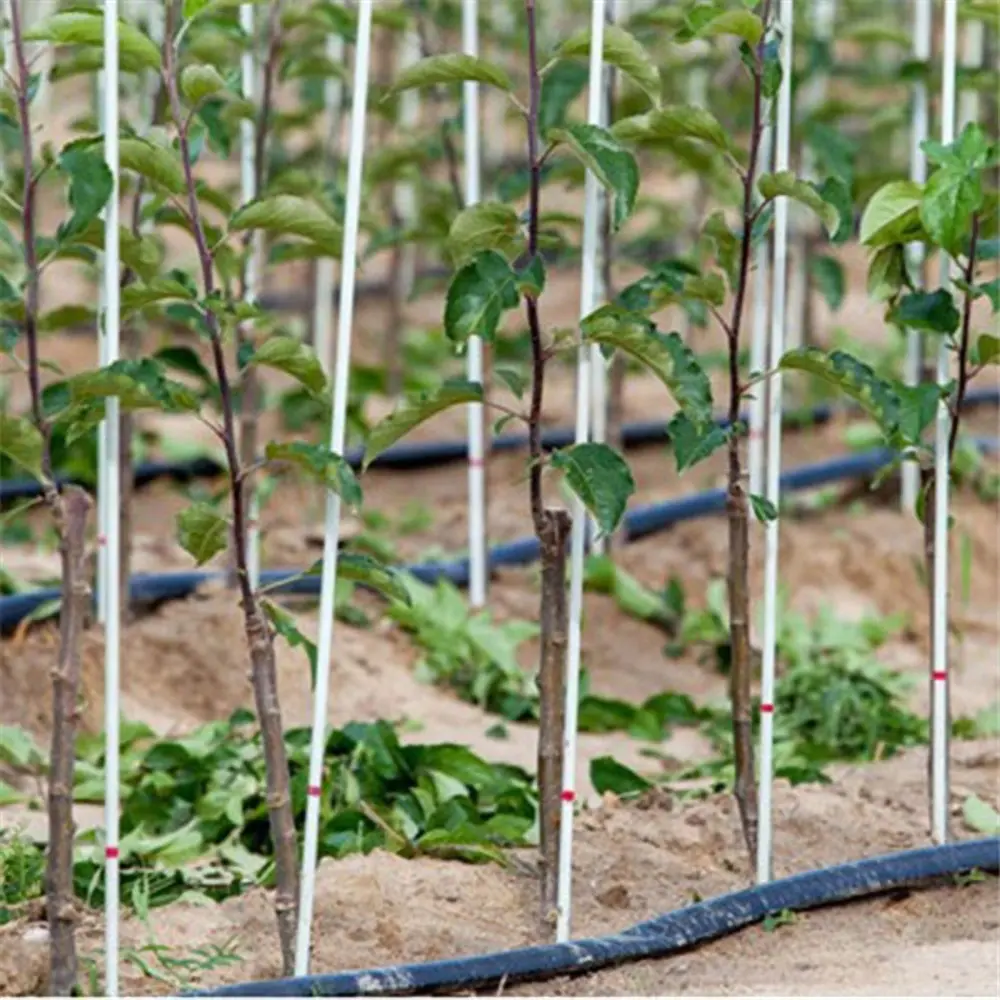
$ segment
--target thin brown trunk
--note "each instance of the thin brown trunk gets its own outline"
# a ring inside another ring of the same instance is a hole
[[[545,530],[542,537],[541,622],[542,646],[540,655],[539,686],[541,708],[538,745],[539,821],[542,875],[541,920],[548,931],[554,927],[557,914],[557,896],[559,861],[559,841],[565,722],[566,656],[568,637],[568,612],[566,594],[567,545],[571,529],[571,518],[567,510],[547,509],[544,513]]]
[[[248,514],[243,486],[245,478],[238,451],[234,400],[217,316],[210,308],[205,310],[223,417],[223,440],[226,452],[232,504],[234,553],[251,668],[251,677],[262,736],[268,792],[267,797],[270,828],[275,854],[276,894],[275,907],[285,976],[293,973],[298,899],[298,860],[294,819],[289,789],[289,774],[277,686],[272,632],[263,613],[257,593],[252,588],[247,561]],[[187,193],[187,206],[198,252],[204,295],[210,299],[215,289],[214,268],[198,202],[185,116],[181,105],[172,45],[166,47],[164,75],[169,91],[171,111],[177,134]],[[166,36],[172,39],[176,22],[172,11],[168,13]]]
[[[49,838],[46,871],[46,904],[51,948],[49,994],[56,996],[71,996],[77,982],[77,958],[75,944],[76,911],[73,881],[73,857],[75,826],[73,818],[73,787],[80,673],[80,639],[91,593],[86,570],[86,528],[91,502],[87,493],[78,487],[67,486],[60,497],[50,488],[47,495],[60,538],[63,596],[60,617],[60,644],[57,664],[52,672],[53,720],[50,759],[48,802]]]

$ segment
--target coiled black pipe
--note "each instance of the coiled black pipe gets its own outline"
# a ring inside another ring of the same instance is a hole
[[[615,935],[432,962],[224,986],[188,994],[192,996],[245,997],[267,996],[312,997],[400,996],[437,993],[455,993],[524,981],[577,975],[636,960],[667,957],[737,931],[783,911],[800,911],[843,903],[972,871],[997,872],[1000,868],[1000,838],[989,838],[900,852],[803,873],[701,902],[641,923]]]
[[[388,449],[372,462],[371,468],[407,470],[436,466],[467,459],[467,441],[460,439],[440,441],[403,443]],[[182,481],[219,475],[224,470],[220,464],[209,458],[199,458],[186,462],[148,462],[137,465],[134,473],[136,486],[143,486],[156,479],[169,477]],[[622,444],[627,448],[670,442],[667,424],[663,419],[626,424],[622,430]],[[790,425],[806,424],[810,426],[827,422],[837,413],[857,409],[852,406],[823,404],[811,408],[788,410],[783,415],[783,423]],[[35,479],[0,480],[0,503],[40,496],[41,486]],[[543,432],[542,445],[547,451],[574,444],[575,434],[573,428],[553,428]],[[1000,389],[982,388],[968,392],[963,405],[968,408],[985,405],[1000,405]],[[497,437],[490,446],[494,452],[514,451],[528,447],[528,435],[510,434]],[[364,455],[364,447],[354,447],[344,457],[354,469],[360,468]],[[719,426],[728,426],[728,419],[721,417],[716,419]],[[57,485],[63,485],[68,479],[58,478]],[[749,416],[743,415],[740,420],[747,421]]]
[[[636,506],[625,514],[623,525],[626,540],[632,541],[665,529],[674,524],[721,512],[725,509],[726,490],[718,488],[657,503]],[[893,459],[894,453],[888,449],[876,449],[785,471],[780,480],[781,493],[815,488],[832,482],[871,476]],[[134,604],[153,604],[185,597],[220,574],[206,571],[185,571],[163,574],[137,574],[130,580],[130,597]],[[0,633],[9,631],[41,605],[60,597],[57,587],[0,598]],[[468,558],[428,562],[400,567],[426,583],[445,578],[459,587],[469,583],[470,563]],[[531,564],[539,558],[539,542],[533,535],[493,547],[488,554],[489,569]],[[318,595],[321,583],[319,576],[302,576],[293,570],[270,570],[261,574],[261,583],[281,593],[299,595]],[[976,441],[981,448],[997,451],[998,442],[992,438]]]

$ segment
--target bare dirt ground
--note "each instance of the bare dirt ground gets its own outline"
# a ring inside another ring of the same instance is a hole
[[[515,995],[785,994],[790,995],[996,995],[1000,984],[997,883],[992,880],[810,914],[769,933],[757,927],[689,954],[556,983],[508,988]],[[518,871],[375,854],[320,866],[313,969],[327,971],[462,955],[536,942],[535,883]],[[575,934],[604,934],[749,881],[735,814],[727,798],[681,806],[664,795],[635,806],[596,800],[588,780],[589,760],[606,753],[648,771],[641,744],[622,734],[582,735],[579,784],[588,793],[576,843]],[[781,574],[792,608],[809,614],[828,607],[842,618],[905,612],[910,625],[882,654],[893,667],[920,677],[926,673],[927,600],[914,566],[921,553],[919,526],[901,514],[891,494],[865,503],[791,515],[781,520]],[[230,594],[213,590],[142,614],[123,632],[123,713],[167,734],[219,717],[251,701],[239,612]],[[915,752],[868,767],[844,770],[832,786],[778,787],[776,817],[778,875],[926,843],[925,753]],[[465,743],[489,759],[534,766],[536,730],[511,724],[507,741],[485,736],[495,719],[412,676],[417,653],[400,630],[382,623],[370,631],[339,625],[332,667],[331,723],[378,718],[415,720],[422,727],[408,739]],[[955,714],[975,714],[1000,695],[1000,538],[997,508],[964,489],[953,498],[957,530],[968,535],[973,556],[969,601],[954,600],[953,617],[964,638],[956,647],[952,703]],[[635,701],[668,688],[705,700],[725,695],[723,677],[693,659],[665,659],[662,632],[623,616],[609,597],[586,596],[584,656],[594,691]],[[256,890],[219,906],[175,905],[153,913],[148,927],[131,918],[123,930],[130,949],[156,941],[185,956],[192,948],[232,940],[239,962],[213,974],[215,983],[267,978],[279,972],[268,894]],[[466,546],[465,469],[460,465],[406,474],[374,471],[365,476],[366,505],[398,517],[417,499],[432,515],[429,525],[396,541],[405,559]],[[678,575],[695,607],[703,604],[706,584],[725,572],[725,523],[717,516],[685,524],[621,549],[620,563],[649,586]],[[48,674],[58,635],[44,624],[0,645],[0,723],[21,724],[46,739],[49,720]],[[315,491],[293,483],[281,486],[263,512],[265,565],[302,567],[321,554],[322,501]],[[138,493],[135,516],[137,572],[190,568],[190,560],[173,540],[173,517],[189,502],[180,488],[162,481]],[[0,931],[0,995],[32,995],[44,990],[46,955],[35,926],[20,923]],[[509,454],[490,464],[490,540],[509,540],[531,530],[523,486],[524,454]],[[630,454],[641,504],[721,484],[718,459],[678,478],[666,450],[653,447]],[[996,804],[1000,795],[1000,747],[995,739],[954,745],[953,808],[972,792]],[[851,291],[837,316],[818,310],[823,339],[838,325],[864,341],[885,340],[881,317],[864,297],[864,259],[855,251],[844,251]],[[309,680],[305,657],[278,644],[278,667],[286,725],[309,720]],[[496,616],[536,617],[538,585],[530,569],[499,572],[490,595]],[[844,420],[785,438],[784,465],[791,467],[844,453]],[[85,637],[83,724],[93,730],[101,725],[103,642],[98,628]],[[51,577],[57,564],[50,545],[7,545],[2,564],[29,581]],[[626,420],[669,418],[672,409],[661,385],[637,376],[626,393]],[[571,324],[578,301],[577,277],[552,276],[542,315],[553,326]],[[360,305],[355,333],[359,357],[378,359],[387,315],[377,301]],[[46,340],[46,353],[68,372],[93,363],[97,352],[91,337],[63,335]],[[546,422],[564,426],[573,422],[572,372],[556,370],[547,396]],[[709,750],[700,735],[682,728],[658,749],[679,761],[696,761]],[[60,272],[46,284],[47,304],[93,299],[91,287]],[[123,993],[167,993],[171,988],[125,963]],[[420,429],[426,440],[463,435],[463,414],[451,412]],[[204,428],[158,417],[144,426],[193,441]],[[430,296],[409,311],[413,326],[440,322],[440,301]],[[969,432],[996,435],[998,414],[992,408],[969,417]],[[100,962],[100,925],[86,916],[83,951]],[[759,597],[764,551],[754,536],[753,579]],[[302,274],[275,277],[274,288],[302,287]],[[722,338],[713,333],[695,337],[696,348],[719,347]],[[306,632],[318,628],[314,610],[301,615]],[[268,415],[266,434],[279,432],[278,415]],[[926,708],[923,683],[916,685],[915,705]],[[13,405],[24,405],[23,387],[13,385]],[[9,812],[0,823],[38,820]],[[962,587],[956,558],[952,593]]]

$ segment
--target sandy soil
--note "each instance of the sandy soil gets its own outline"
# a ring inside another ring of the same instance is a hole
[[[991,880],[815,913],[770,933],[755,928],[687,955],[555,983],[510,988],[518,995],[786,994],[791,995],[996,995],[1000,984],[997,883]],[[516,868],[480,867],[378,854],[320,866],[313,968],[324,971],[461,955],[537,941],[534,882]],[[576,858],[576,934],[603,934],[748,881],[735,814],[726,798],[682,806],[663,794],[636,806],[596,800],[586,775],[591,758],[610,753],[635,767],[650,768],[639,742],[615,734],[581,736],[579,782],[589,802],[581,818]],[[921,677],[926,673],[927,602],[913,564],[921,553],[918,525],[900,515],[890,494],[865,503],[791,515],[781,521],[781,571],[792,608],[807,613],[830,607],[841,617],[905,612],[910,624],[884,651],[885,662]],[[123,712],[165,733],[184,730],[251,701],[239,614],[229,594],[212,591],[144,613],[123,635]],[[915,753],[865,768],[844,771],[833,786],[779,787],[776,820],[779,875],[926,842],[925,754]],[[365,631],[340,625],[333,660],[332,724],[379,717],[420,723],[408,739],[463,742],[488,758],[533,766],[536,731],[515,725],[504,742],[485,736],[494,719],[413,677],[416,652],[408,638],[387,624]],[[953,502],[959,532],[968,534],[973,557],[969,600],[954,600],[953,619],[958,630],[952,703],[955,714],[974,714],[1000,695],[1000,537],[997,508],[962,490]],[[584,655],[594,691],[635,701],[670,687],[701,700],[725,696],[723,679],[693,658],[665,659],[659,630],[623,617],[608,597],[586,596]],[[272,914],[266,893],[255,891],[216,907],[177,905],[153,913],[149,928],[131,919],[123,930],[130,949],[157,941],[178,956],[235,937],[239,961],[209,981],[225,982],[271,977],[278,972]],[[405,475],[374,471],[364,478],[368,505],[396,518],[416,499],[432,514],[429,526],[396,540],[403,558],[462,549],[466,543],[464,469],[454,466]],[[706,584],[725,572],[725,524],[719,517],[687,523],[621,550],[621,564],[650,586],[677,574],[694,606],[703,604]],[[49,723],[47,679],[57,639],[54,626],[44,625],[0,643],[0,722],[24,725],[44,739]],[[264,512],[265,562],[271,566],[303,565],[320,555],[322,510],[316,491],[291,483],[280,487]],[[189,502],[183,489],[159,482],[141,493],[135,514],[137,571],[188,568],[191,562],[173,541],[172,518]],[[0,931],[0,994],[29,995],[44,990],[46,949],[37,925],[21,923]],[[716,459],[679,478],[663,448],[630,453],[640,504],[719,484],[723,465]],[[490,536],[500,542],[530,530],[522,480],[525,455],[499,455],[490,467]],[[1000,789],[1000,748],[996,740],[954,745],[953,807],[972,791],[996,803]],[[869,342],[885,339],[879,312],[864,299],[864,257],[844,251],[851,293],[835,317],[818,308],[820,334],[828,339],[836,325]],[[309,720],[308,670],[303,656],[278,644],[278,669],[286,724]],[[503,571],[494,582],[490,603],[498,616],[536,617],[538,588],[532,571]],[[784,445],[785,465],[798,465],[843,453],[843,420],[808,434],[789,434]],[[85,638],[82,724],[96,729],[101,722],[103,641],[96,628]],[[626,420],[668,418],[672,409],[661,385],[639,376],[628,384]],[[542,317],[552,326],[572,324],[580,292],[575,274],[552,275]],[[49,545],[6,546],[4,566],[31,581],[52,576],[57,563]],[[362,302],[355,329],[358,358],[378,359],[388,316],[382,302]],[[70,372],[92,363],[97,353],[91,336],[47,338],[46,355]],[[556,370],[546,397],[546,423],[568,425],[573,413],[572,372]],[[73,269],[53,269],[45,286],[47,308],[94,295]],[[708,751],[700,735],[681,728],[658,750],[678,760],[696,760]],[[169,993],[130,961],[124,966],[123,992]],[[462,414],[445,414],[417,432],[428,440],[463,434]],[[143,428],[195,440],[202,429],[173,419],[143,419]],[[440,300],[430,295],[408,311],[412,326],[440,322]],[[101,928],[89,914],[84,919],[83,950],[99,961]],[[996,434],[998,417],[993,410],[970,417],[970,432]],[[301,287],[303,274],[289,270],[273,276],[273,288]],[[755,534],[752,576],[759,594],[763,551]],[[711,332],[694,338],[698,349],[721,346]],[[316,613],[308,608],[301,614],[305,630],[316,632]],[[38,818],[7,812],[0,824],[27,819],[35,830]],[[915,706],[926,707],[923,683],[914,690]],[[266,433],[278,433],[278,416],[269,414]],[[100,816],[81,812],[80,823],[100,822]],[[383,265],[374,261],[364,277],[376,277]],[[530,669],[536,652],[528,646],[523,660]],[[952,593],[962,592],[957,564]]]

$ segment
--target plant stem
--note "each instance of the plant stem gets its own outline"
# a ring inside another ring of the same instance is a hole
[[[233,395],[224,355],[222,338],[217,316],[210,307],[204,313],[210,336],[213,360],[220,393],[224,425],[224,438],[233,514],[233,534],[237,576],[251,667],[251,674],[265,757],[269,820],[275,855],[276,883],[275,907],[285,976],[293,974],[298,898],[297,844],[289,786],[289,774],[278,693],[272,632],[250,580],[246,549],[248,523],[242,479],[242,466],[238,452]],[[181,106],[172,44],[165,47],[164,80],[177,133],[187,191],[188,209],[199,257],[204,294],[207,299],[216,291],[213,260],[207,243],[196,190],[185,116]],[[175,18],[170,10],[166,27],[167,38],[173,38]]]
[[[541,920],[548,931],[554,927],[557,913],[559,839],[565,720],[565,667],[568,639],[568,611],[566,591],[567,548],[573,522],[568,511],[547,509],[544,513],[546,545],[552,549],[552,558],[546,561],[542,570],[540,620],[544,640],[539,675],[540,714],[537,770],[540,791],[539,804],[539,824],[542,865]]]
[[[568,626],[565,591],[566,575],[566,546],[572,522],[567,511],[544,508],[542,488],[543,459],[541,433],[544,381],[547,356],[542,338],[537,298],[528,292],[525,297],[532,355],[532,380],[529,417],[530,501],[533,525],[540,545],[542,585],[540,616],[541,629],[539,663],[540,719],[538,754],[539,806],[541,861],[541,908],[543,924],[550,926],[555,922],[559,845],[560,814],[564,728],[565,663]],[[535,0],[525,0],[528,25],[530,100],[527,120],[528,156],[531,171],[528,234],[528,252],[532,259],[538,251],[541,163],[538,147],[538,127],[541,85],[538,67],[536,9]]]
[[[752,659],[750,638],[749,555],[749,520],[739,436],[732,432],[728,442],[727,512],[729,557],[728,572],[728,593],[732,666],[730,675],[735,774],[735,794],[746,844],[751,857],[755,857],[758,826],[751,704]],[[763,101],[762,86],[766,31],[757,46],[753,77],[754,91],[748,167],[743,176],[742,235],[739,268],[728,331],[729,400],[728,415],[731,428],[738,422],[743,390],[740,378],[739,364],[741,324],[750,272],[751,242],[754,217],[754,189],[763,123]],[[771,0],[766,0],[760,17],[766,27],[769,21]]]
[[[74,825],[72,788],[75,769],[75,748],[80,672],[80,638],[91,592],[87,581],[85,535],[91,502],[85,491],[69,485],[60,495],[53,482],[51,458],[51,426],[43,410],[38,342],[39,289],[40,275],[36,242],[36,203],[37,181],[34,171],[33,131],[30,116],[30,69],[25,50],[18,3],[10,6],[10,26],[16,73],[14,85],[21,136],[24,177],[21,216],[26,275],[24,331],[28,350],[28,376],[33,421],[43,440],[42,477],[44,495],[59,539],[61,562],[60,640],[57,662],[51,674],[53,707],[48,800],[48,843],[46,865],[46,903],[50,940],[49,995],[70,996],[77,983],[76,920],[73,872]]]

